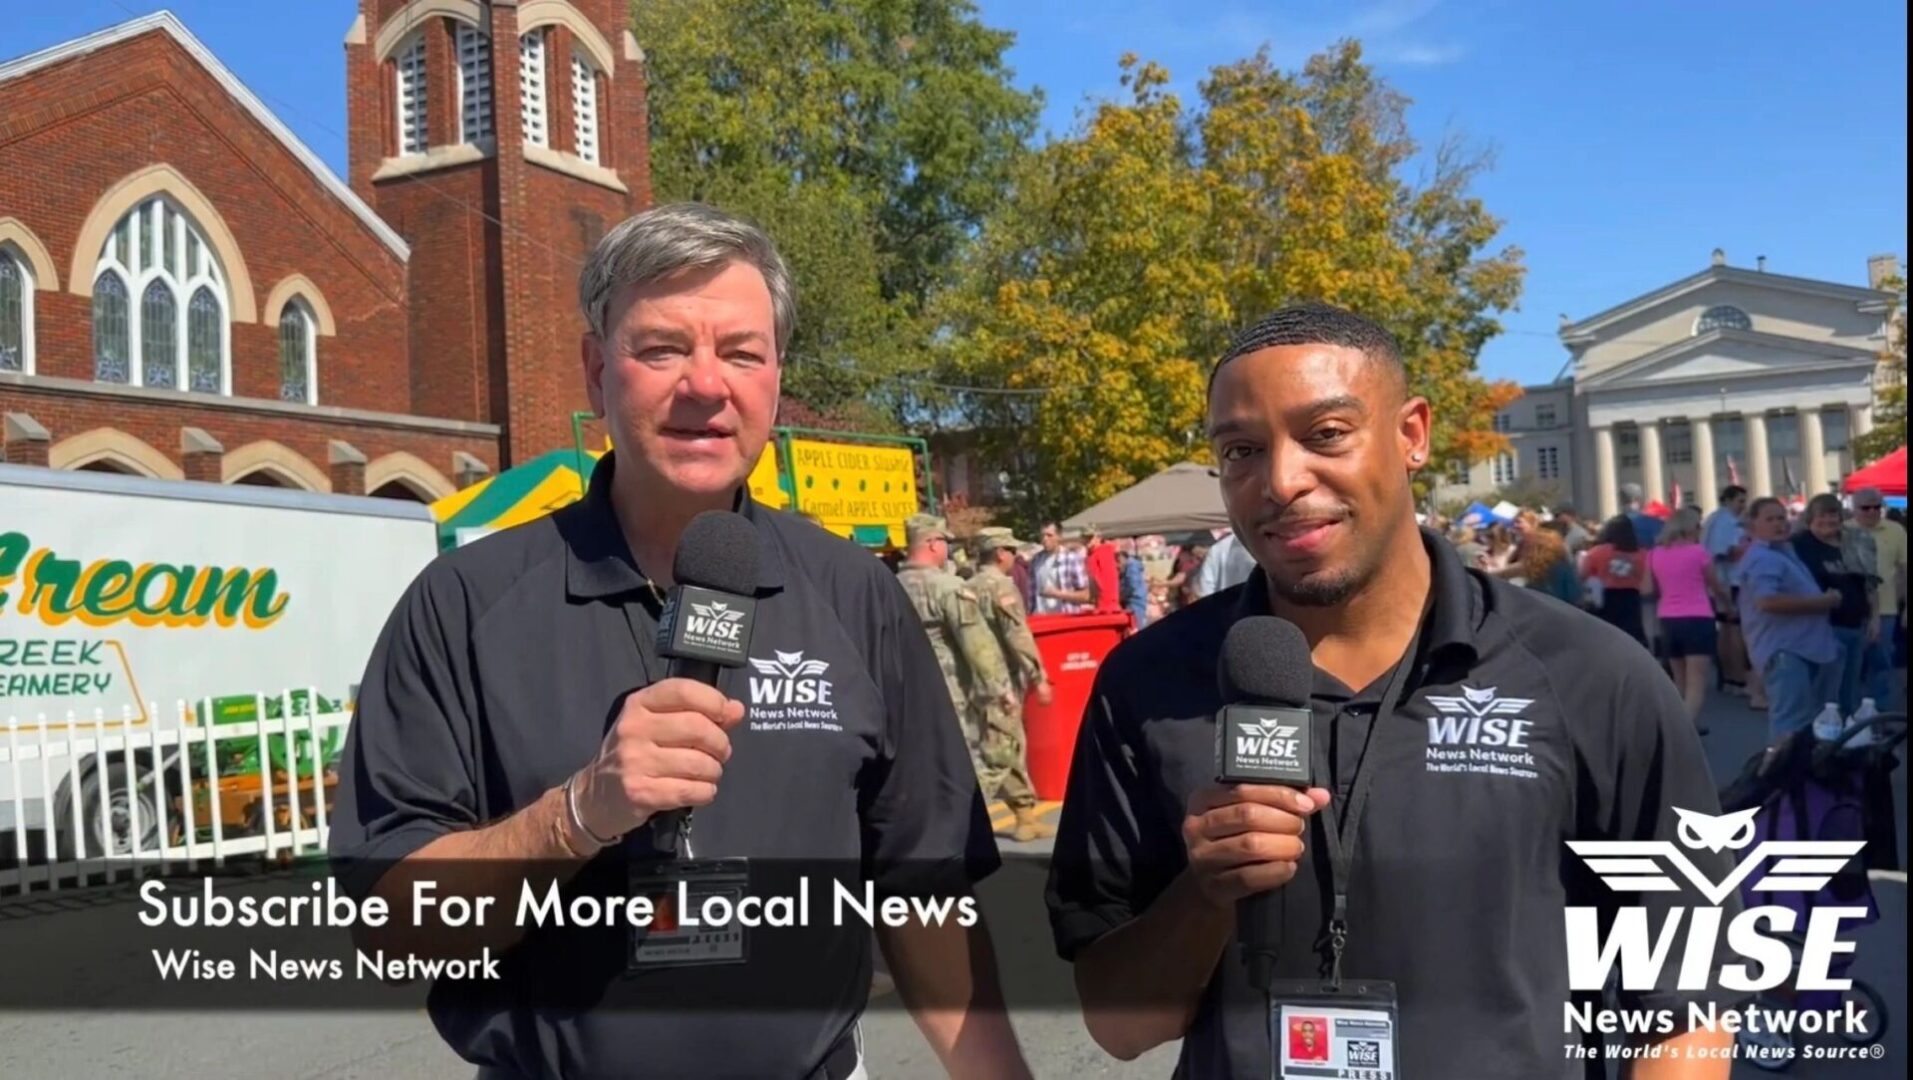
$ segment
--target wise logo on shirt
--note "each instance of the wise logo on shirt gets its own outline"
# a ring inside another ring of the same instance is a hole
[[[827,676],[829,661],[806,657],[803,651],[789,652],[778,650],[769,658],[750,657],[749,663],[753,671],[749,678],[750,729],[765,731],[788,730],[842,731],[835,701],[835,686]]]
[[[1540,771],[1529,745],[1535,720],[1524,715],[1534,703],[1534,699],[1501,694],[1499,687],[1478,688],[1462,685],[1458,695],[1427,695],[1425,700],[1436,711],[1426,719],[1428,735],[1425,763],[1428,772],[1501,776],[1522,779],[1539,779]]]

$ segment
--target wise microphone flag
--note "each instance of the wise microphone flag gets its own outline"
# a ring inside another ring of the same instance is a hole
[[[1311,786],[1311,728],[1308,701],[1314,670],[1306,639],[1294,624],[1272,616],[1254,616],[1235,622],[1226,636],[1218,676],[1224,704],[1216,724],[1216,765],[1218,782],[1280,784],[1304,788]]]
[[[1216,772],[1219,782],[1269,784],[1308,788],[1312,778],[1310,694],[1314,668],[1306,638],[1294,623],[1264,614],[1237,620],[1225,638],[1217,677],[1224,705],[1217,718]],[[1266,991],[1275,969],[1284,919],[1281,893],[1261,892],[1237,901],[1237,936],[1250,985]]]
[[[759,579],[760,543],[755,527],[741,515],[730,511],[707,511],[694,518],[680,537],[673,564],[674,584],[660,614],[657,641],[658,653],[670,661],[666,677],[689,679],[716,687],[723,668],[742,667],[747,663],[755,612],[755,596]],[[653,828],[661,844],[685,859],[693,857],[689,836],[691,817],[686,809],[659,815]]]
[[[716,671],[705,672],[697,668],[742,667],[746,662],[754,618],[760,554],[756,530],[744,517],[731,511],[708,511],[695,517],[680,538],[673,566],[674,585],[661,612],[658,633],[658,653],[672,661],[671,675],[715,683]]]

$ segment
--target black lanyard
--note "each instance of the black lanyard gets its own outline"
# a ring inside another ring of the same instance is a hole
[[[1358,754],[1346,812],[1338,816],[1333,803],[1320,815],[1330,867],[1332,906],[1326,929],[1331,965],[1331,985],[1339,990],[1342,980],[1342,959],[1348,939],[1347,895],[1352,877],[1352,867],[1360,835],[1359,825],[1377,769],[1366,767],[1377,730],[1390,721],[1406,684],[1410,670],[1420,664],[1423,641],[1434,593],[1431,584],[1429,602],[1425,606],[1413,640],[1391,672]],[[1330,744],[1331,762],[1334,751]]]

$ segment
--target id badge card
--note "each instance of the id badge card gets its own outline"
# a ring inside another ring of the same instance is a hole
[[[1277,981],[1270,989],[1271,1046],[1275,1080],[1399,1080],[1399,1013],[1394,985],[1385,981],[1346,980],[1338,991],[1319,981]]]
[[[739,903],[747,894],[750,877],[747,859],[734,858],[714,860],[690,860],[633,864],[629,878],[630,897],[645,896],[653,902],[650,925],[631,927],[628,970],[654,970],[662,968],[744,963],[748,956],[747,932],[736,917]]]

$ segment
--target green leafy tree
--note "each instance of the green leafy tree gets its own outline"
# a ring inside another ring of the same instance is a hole
[[[894,420],[902,403],[898,379],[925,372],[931,361],[925,300],[946,281],[961,249],[1003,198],[1014,163],[1034,129],[1041,99],[1014,88],[1004,57],[1013,35],[985,27],[965,0],[633,0],[633,29],[647,53],[651,172],[658,202],[695,198],[750,215],[775,235],[799,285],[800,317],[784,387],[792,396],[826,413],[864,412],[872,425]]]
[[[1874,380],[1874,401],[1871,431],[1852,440],[1856,465],[1866,465],[1906,444],[1906,384],[1907,352],[1905,306],[1905,273],[1903,265],[1901,274],[1881,284],[1899,297],[1887,319],[1887,345],[1881,352]]]
[[[969,413],[1002,458],[1043,479],[1018,489],[1030,512],[1066,512],[1106,496],[1173,463],[1208,456],[1202,426],[1207,370],[1235,330],[1292,299],[1323,299],[1377,318],[1401,339],[1413,386],[1436,407],[1436,469],[1449,459],[1480,460],[1505,446],[1491,419],[1519,390],[1483,381],[1475,372],[1477,350],[1500,329],[1492,314],[1514,304],[1523,276],[1517,249],[1484,252],[1500,225],[1467,190],[1485,162],[1446,144],[1433,156],[1431,176],[1414,183],[1403,177],[1418,148],[1405,130],[1406,101],[1375,77],[1348,42],[1291,73],[1278,72],[1265,53],[1212,70],[1193,114],[1167,89],[1168,71],[1130,56],[1122,60],[1125,100],[1101,102],[1072,134],[1035,152],[1017,172],[1015,196],[992,216],[937,313],[948,328],[946,364],[971,383],[1048,392],[977,398]]]

